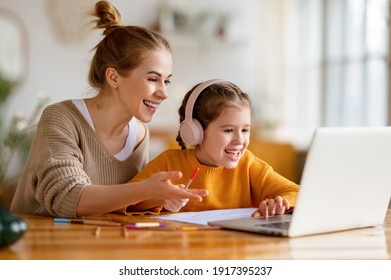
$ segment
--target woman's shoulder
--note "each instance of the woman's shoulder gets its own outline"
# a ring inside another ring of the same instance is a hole
[[[70,113],[74,114],[76,107],[72,102],[71,100],[66,100],[62,101],[50,104],[45,107],[43,111],[43,114],[58,114],[56,115],[63,113]]]
[[[86,122],[80,112],[71,100],[67,100],[59,102],[50,104],[44,108],[42,113],[40,122],[45,126],[64,127],[72,127],[72,128],[77,126],[84,127]]]

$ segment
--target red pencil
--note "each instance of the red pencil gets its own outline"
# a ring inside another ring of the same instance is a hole
[[[191,183],[194,179],[198,172],[200,168],[198,166],[193,172],[189,180],[186,185],[185,189],[187,189],[190,185]]]

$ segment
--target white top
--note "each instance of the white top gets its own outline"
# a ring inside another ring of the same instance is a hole
[[[125,144],[122,150],[115,155],[114,155],[118,160],[122,161],[129,157],[133,151],[135,146],[137,133],[137,122],[135,118],[132,118],[128,125],[129,129],[129,133]],[[84,99],[72,99],[73,104],[76,106],[94,131],[96,131],[90,114],[86,105],[84,101]]]

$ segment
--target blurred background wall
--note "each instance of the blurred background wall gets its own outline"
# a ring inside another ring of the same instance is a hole
[[[150,124],[152,137],[151,156],[168,147],[167,138],[174,139],[178,123],[177,109],[184,94],[195,84],[206,79],[219,78],[230,80],[249,93],[253,100],[254,112],[252,135],[254,139],[268,143],[260,148],[268,151],[279,148],[268,144],[277,142],[282,145],[279,156],[286,155],[290,151],[305,151],[315,128],[319,126],[382,126],[390,124],[389,72],[388,67],[389,41],[389,1],[383,0],[166,0],[125,1],[121,0],[111,0],[122,14],[122,23],[142,25],[158,29],[166,35],[172,45],[174,62],[172,83],[169,90],[169,98],[160,108]],[[95,94],[86,82],[93,47],[102,39],[100,32],[89,29],[87,24],[90,19],[86,14],[94,6],[95,0],[0,0],[0,70],[3,77],[18,81],[11,94],[0,103],[0,116],[4,130],[14,114],[31,115],[41,95],[46,96],[51,103],[70,98],[86,97]]]

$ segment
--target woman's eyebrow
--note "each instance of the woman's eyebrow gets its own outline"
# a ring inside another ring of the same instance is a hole
[[[149,74],[154,74],[160,77],[162,77],[162,74],[156,71],[150,71],[146,73]],[[172,76],[172,74],[169,74],[167,78],[173,77]]]

